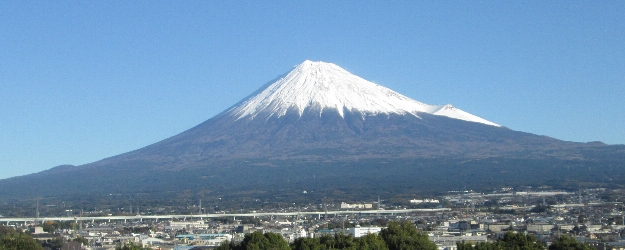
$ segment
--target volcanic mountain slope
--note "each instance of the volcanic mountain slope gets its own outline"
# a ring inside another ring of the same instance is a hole
[[[322,166],[319,170],[342,171],[349,165],[355,179],[365,180],[377,187],[384,186],[391,178],[409,188],[412,182],[427,180],[437,182],[450,177],[451,172],[472,175],[505,171],[517,174],[528,172],[528,167],[542,172],[543,165],[555,167],[548,170],[558,174],[561,166],[580,170],[589,164],[593,166],[610,165],[610,171],[594,177],[593,181],[608,176],[619,176],[623,175],[622,165],[625,161],[625,148],[621,146],[610,146],[599,143],[573,143],[511,130],[449,105],[429,105],[411,99],[389,89],[362,79],[331,63],[305,61],[277,80],[266,85],[248,97],[222,113],[180,134],[140,149],[79,167],[63,166],[36,174],[0,181],[0,196],[18,188],[21,192],[42,192],[24,183],[44,182],[54,185],[55,178],[75,178],[83,180],[82,184],[74,184],[76,188],[88,186],[95,192],[113,190],[121,192],[134,188],[191,188],[183,183],[196,182],[195,189],[212,188],[227,183],[217,179],[196,179],[211,176],[228,177],[230,185],[242,187],[253,182],[256,189],[266,189],[280,180],[269,174],[267,167],[273,167],[282,179],[290,173],[295,180],[308,166]],[[565,178],[584,181],[589,176],[570,172]],[[314,178],[305,182],[310,184],[321,183],[335,177],[327,176],[326,180]],[[457,168],[468,162],[480,162],[472,168]],[[390,170],[379,174],[380,165]],[[424,170],[416,166],[432,166]],[[387,176],[381,179],[372,178],[381,175]],[[406,176],[405,172],[420,173]],[[499,181],[492,184],[507,184]],[[66,193],[75,189],[67,188]]]
[[[269,160],[275,159],[332,160],[351,160],[364,158],[443,157],[481,158],[498,156],[531,158],[540,157],[584,158],[577,152],[559,150],[585,148],[585,144],[565,142],[546,137],[513,131],[449,105],[429,105],[411,99],[389,89],[362,79],[331,63],[305,61],[277,81],[267,85],[239,103],[213,118],[183,133],[142,149],[93,164],[104,166],[114,163],[119,164],[130,161],[148,161],[167,169],[178,169],[206,163],[239,159]]]

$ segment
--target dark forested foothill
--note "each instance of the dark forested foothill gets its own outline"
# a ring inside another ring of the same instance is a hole
[[[75,207],[111,209],[114,216],[130,210],[119,210],[129,204],[143,208],[187,206],[202,200],[207,213],[228,208],[237,209],[277,207],[280,203],[301,204],[318,203],[323,199],[332,201],[351,200],[376,200],[379,195],[387,200],[402,199],[412,194],[433,195],[466,188],[486,192],[502,187],[540,186],[545,185],[564,190],[577,190],[581,186],[585,188],[602,187],[613,189],[624,188],[625,168],[618,168],[599,162],[581,162],[552,159],[517,159],[489,158],[469,161],[458,159],[394,159],[359,161],[349,163],[329,162],[313,163],[302,161],[273,161],[267,166],[253,166],[253,162],[247,163],[233,163],[226,168],[208,169],[191,169],[163,174],[156,172],[145,171],[146,176],[119,176],[111,180],[106,180],[99,177],[107,174],[107,170],[99,169],[90,170],[90,175],[75,177],[85,182],[83,186],[33,175],[23,183],[45,183],[46,189],[36,189],[37,193],[26,193],[27,189],[17,188],[20,180],[4,180],[18,185],[5,185],[0,180],[0,198],[4,197],[2,192],[10,196],[0,204],[0,214],[6,217],[35,217],[36,202],[29,198],[43,196],[41,203],[56,205],[48,207],[39,206],[41,214],[58,216],[66,214],[64,207]],[[137,184],[129,189],[123,188],[126,183]],[[229,180],[238,180],[241,184],[232,184]],[[606,200],[615,199],[611,196],[605,196]],[[61,195],[58,190],[67,190]],[[109,186],[114,189],[102,189]]]

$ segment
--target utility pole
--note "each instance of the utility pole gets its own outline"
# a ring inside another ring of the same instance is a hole
[[[83,227],[83,222],[81,219],[80,226],[80,231],[82,231]],[[83,217],[83,210],[81,207],[80,217]]]
[[[324,203],[325,209],[325,219],[328,219],[328,211],[327,204]]]
[[[579,198],[579,204],[583,204],[582,196],[581,189],[580,187],[578,196]]]
[[[298,206],[298,213],[296,218],[296,222],[300,220],[301,210],[300,206]]]
[[[36,222],[40,221],[39,220],[40,215],[39,210],[39,199],[37,199],[36,202]]]

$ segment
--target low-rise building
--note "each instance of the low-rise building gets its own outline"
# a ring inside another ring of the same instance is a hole
[[[373,208],[373,205],[371,203],[359,204],[347,204],[349,203],[342,202],[340,208],[343,209],[368,209]]]
[[[356,227],[347,229],[347,233],[350,234],[356,238],[364,236],[370,233],[371,234],[377,234],[383,229],[380,227],[361,227],[357,225]]]

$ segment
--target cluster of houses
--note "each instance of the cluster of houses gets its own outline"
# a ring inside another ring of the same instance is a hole
[[[225,241],[241,241],[245,234],[257,231],[281,234],[287,242],[293,242],[296,238],[311,237],[339,233],[351,234],[355,237],[378,233],[385,227],[368,224],[377,219],[374,214],[350,217],[306,218],[285,217],[262,220],[260,224],[243,224],[237,221],[223,222],[207,220],[152,222],[105,223],[84,225],[82,229],[72,230],[59,230],[54,234],[44,233],[41,227],[32,227],[32,234],[35,239],[44,240],[51,240],[57,237],[62,237],[67,241],[79,237],[86,239],[89,245],[77,245],[81,242],[72,242],[74,249],[96,250],[105,249],[114,249],[116,245],[132,242],[157,249],[170,249],[179,250],[215,248]],[[608,213],[600,217],[573,215],[566,207],[552,209],[550,213],[500,214],[481,211],[454,211],[418,214],[390,215],[384,216],[384,220],[410,220],[415,222],[415,226],[428,233],[430,240],[437,244],[441,250],[456,250],[456,242],[471,242],[475,243],[493,241],[509,231],[532,234],[547,245],[560,235],[567,234],[600,249],[625,249],[625,227],[622,214]],[[350,226],[327,228],[330,223]],[[134,229],[145,229],[141,232],[130,232]],[[595,221],[600,218],[601,222]]]
[[[232,218],[193,220],[106,222],[80,224],[80,228],[59,230],[52,234],[43,232],[42,228],[24,224],[11,226],[32,228],[33,238],[45,241],[61,237],[66,241],[81,237],[89,243],[71,242],[73,249],[97,250],[114,249],[117,245],[132,242],[156,249],[181,250],[214,248],[226,241],[241,241],[246,234],[256,232],[272,232],[283,236],[287,242],[292,242],[299,238],[312,237],[342,233],[360,237],[364,235],[380,233],[388,221],[412,221],[416,227],[428,234],[430,239],[442,250],[456,250],[456,242],[470,242],[474,243],[495,241],[509,231],[534,235],[538,239],[548,245],[560,236],[566,234],[599,250],[625,249],[625,207],[622,202],[602,202],[587,193],[583,200],[581,194],[558,192],[526,192],[490,194],[478,194],[467,192],[445,196],[438,199],[414,199],[409,202],[415,206],[424,203],[444,204],[452,209],[392,214],[359,213],[328,215],[327,210],[324,216],[263,216],[251,223]],[[342,210],[362,210],[373,209],[375,203],[357,203],[349,204],[344,202],[339,205]],[[387,207],[388,211],[397,211],[392,209],[406,209],[401,207]],[[545,197],[552,199],[554,204],[548,204]]]

